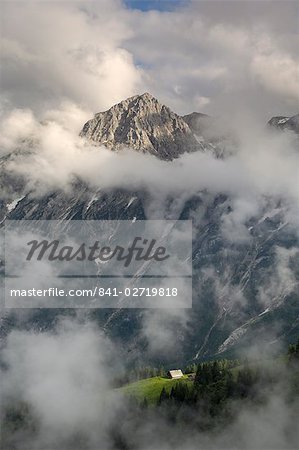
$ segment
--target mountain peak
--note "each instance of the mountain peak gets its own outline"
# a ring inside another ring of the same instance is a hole
[[[159,102],[159,100],[149,93],[147,92],[146,92],[142,94],[138,94],[128,98],[111,107],[110,110],[116,110],[120,108],[127,109],[132,109],[135,105],[137,108],[147,107],[145,108],[161,109],[164,105]],[[137,109],[136,112],[138,112]]]
[[[144,93],[136,96],[139,97],[145,100],[153,100],[158,102],[158,100],[153,96],[149,93],[147,92]]]
[[[131,97],[111,107],[109,110],[95,114],[94,118],[88,121],[84,126],[80,134],[97,145],[103,145],[113,150],[119,151],[125,148],[130,148],[140,152],[152,154],[161,159],[167,160],[171,160],[186,152],[194,151],[198,149],[198,143],[186,122],[166,106],[160,103],[157,99],[147,92]]]

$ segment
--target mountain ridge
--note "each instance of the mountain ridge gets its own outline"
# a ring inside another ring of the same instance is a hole
[[[146,92],[128,98],[114,105],[106,111],[95,113],[94,117],[85,123],[80,133],[81,137],[86,139],[94,145],[104,146],[114,151],[120,151],[127,148],[143,153],[153,155],[162,160],[170,161],[179,157],[183,154],[197,151],[208,152],[218,158],[222,158],[232,153],[237,144],[231,133],[220,128],[217,132],[217,121],[206,113],[194,112],[181,116],[174,112],[167,106],[161,103],[150,93]],[[272,117],[268,122],[269,126],[282,130],[289,129],[299,134],[299,121],[297,116],[290,117]]]
[[[95,114],[93,118],[86,122],[79,135],[87,139],[96,145],[103,145],[113,150],[121,150],[125,148],[130,148],[143,153],[149,153],[163,160],[172,160],[179,157],[184,153],[188,153],[196,151],[214,151],[214,147],[203,138],[198,139],[186,120],[174,112],[167,106],[161,103],[154,97],[147,92],[140,95],[136,95],[125,100],[113,106],[109,109]]]

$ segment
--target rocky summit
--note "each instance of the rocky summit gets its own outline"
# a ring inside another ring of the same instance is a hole
[[[94,118],[88,121],[84,126],[80,134],[97,145],[103,145],[116,151],[126,148],[131,148],[140,152],[152,154],[163,160],[171,160],[178,157],[185,152],[192,152],[198,150],[205,150],[209,148],[209,144],[197,138],[185,120],[174,112],[168,107],[162,104],[148,92],[143,94],[131,97],[113,106],[107,111],[95,114]]]

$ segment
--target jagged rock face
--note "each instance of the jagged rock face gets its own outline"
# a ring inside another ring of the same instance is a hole
[[[299,114],[296,115],[291,117],[281,116],[273,117],[269,120],[268,125],[269,125],[282,130],[290,130],[296,133],[297,134],[299,134]]]
[[[200,149],[201,147],[191,131],[187,123],[179,116],[173,112],[166,106],[159,103],[154,97],[147,93],[142,95],[132,97],[114,106],[107,111],[98,113],[84,125],[80,135],[99,145],[104,145],[113,150],[118,150],[128,147],[146,153],[152,154],[163,160],[171,160],[186,152],[191,152]]]

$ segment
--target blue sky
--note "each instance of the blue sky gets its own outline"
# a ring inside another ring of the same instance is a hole
[[[180,6],[184,6],[190,2],[190,0],[123,0],[124,4],[126,4],[129,8],[133,9],[137,9],[143,11],[155,10],[164,11],[170,11]]]

